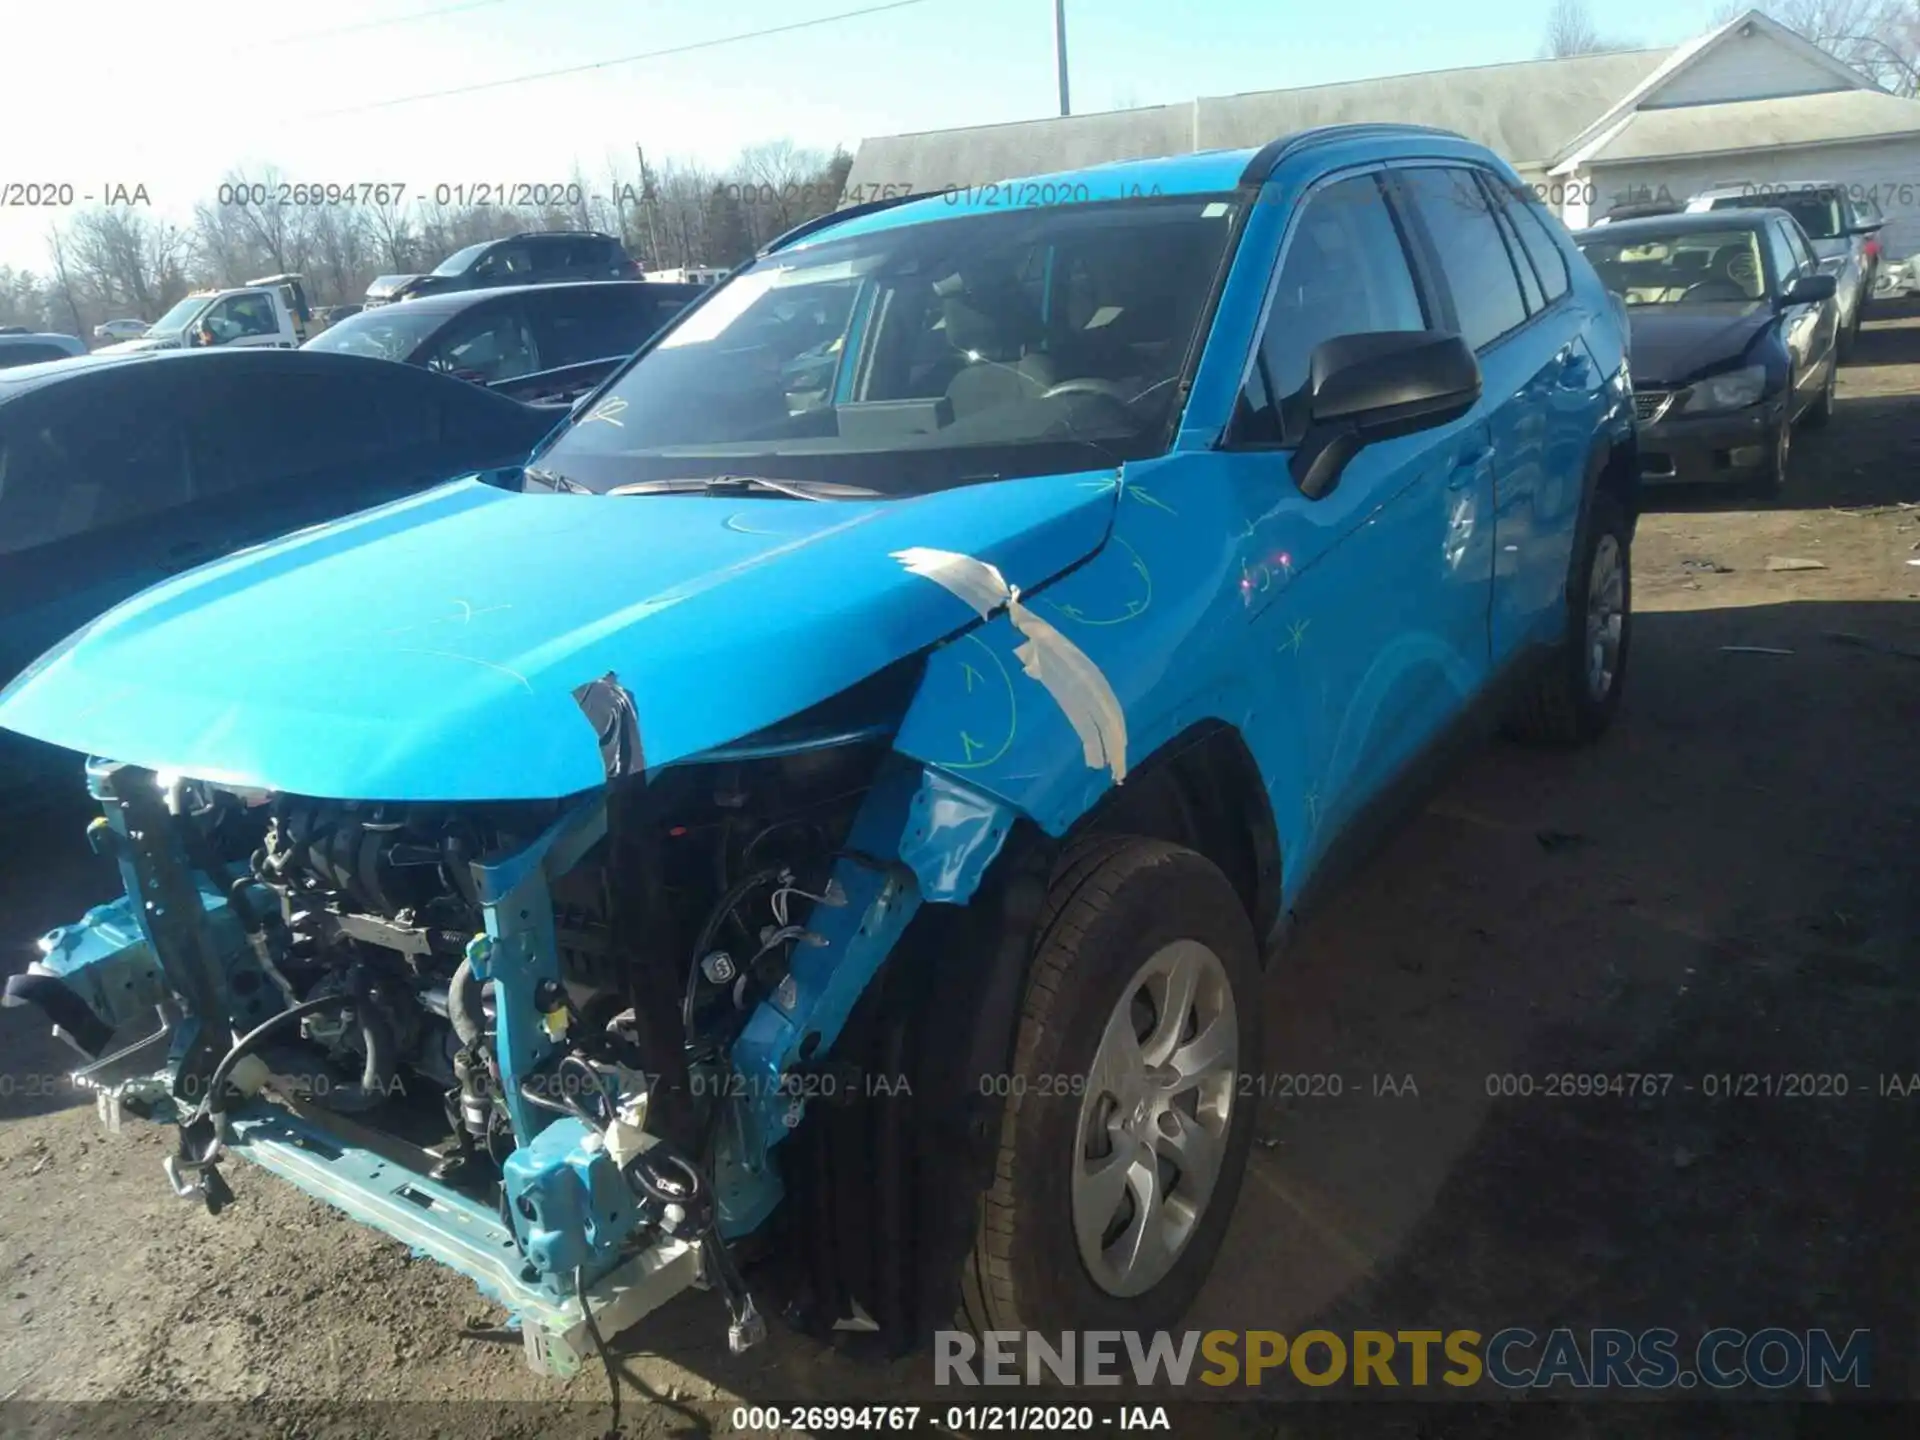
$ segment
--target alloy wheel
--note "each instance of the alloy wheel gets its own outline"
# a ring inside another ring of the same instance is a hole
[[[1204,1215],[1222,1170],[1235,1095],[1239,1038],[1235,998],[1224,964],[1212,948],[1184,938],[1161,947],[1137,970],[1122,992],[1103,1030],[1080,1106],[1071,1187],[1073,1226],[1081,1259],[1097,1286],[1118,1298],[1142,1294],[1167,1276]]]
[[[1586,674],[1589,697],[1596,702],[1605,700],[1616,682],[1625,620],[1625,573],[1621,549],[1615,536],[1608,532],[1599,537],[1590,568],[1586,620]]]

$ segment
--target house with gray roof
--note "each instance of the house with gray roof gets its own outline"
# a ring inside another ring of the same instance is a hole
[[[1321,125],[1373,121],[1419,122],[1463,133],[1502,154],[1570,226],[1585,225],[1619,202],[1665,195],[1679,202],[1708,186],[1744,183],[1771,186],[1805,180],[1843,183],[1876,200],[1889,221],[1882,237],[1895,257],[1920,250],[1920,101],[1893,96],[1827,53],[1754,10],[1679,46],[1465,68],[1195,100],[1171,105],[867,139],[858,147],[847,192],[906,184],[918,192],[1067,170],[1118,160],[1261,145],[1282,134]]]

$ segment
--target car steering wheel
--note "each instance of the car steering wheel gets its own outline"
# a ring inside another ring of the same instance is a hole
[[[1696,301],[1708,302],[1720,300],[1748,300],[1754,298],[1738,283],[1727,278],[1716,277],[1690,285],[1683,293],[1681,302]]]
[[[1053,385],[1042,393],[1041,399],[1051,399],[1074,395],[1087,395],[1108,399],[1122,405],[1130,404],[1134,397],[1115,382],[1090,377],[1072,379]]]

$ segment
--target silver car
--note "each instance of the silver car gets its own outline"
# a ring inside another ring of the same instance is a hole
[[[1785,209],[1801,224],[1825,272],[1835,276],[1840,324],[1839,354],[1845,358],[1851,351],[1868,302],[1875,292],[1879,263],[1877,235],[1885,223],[1876,201],[1858,187],[1834,181],[1798,180],[1788,181],[1745,182],[1710,188],[1689,199],[1687,212],[1759,207]]]
[[[93,332],[95,338],[112,342],[135,339],[144,335],[149,327],[148,322],[132,318],[109,319],[95,326]]]

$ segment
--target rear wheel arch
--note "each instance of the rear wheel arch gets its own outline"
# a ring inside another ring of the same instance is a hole
[[[1595,494],[1608,493],[1631,526],[1636,523],[1640,512],[1639,462],[1637,440],[1631,436],[1599,435],[1590,446],[1582,503],[1581,528],[1583,536]]]

